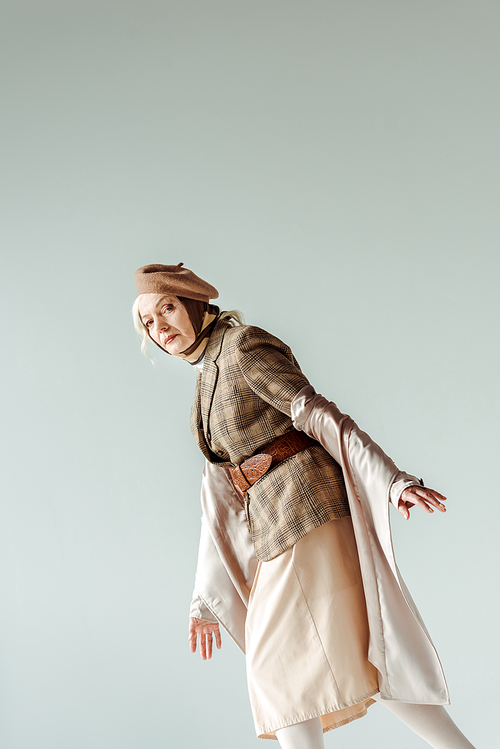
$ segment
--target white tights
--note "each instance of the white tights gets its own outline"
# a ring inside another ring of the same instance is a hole
[[[277,730],[276,735],[281,748],[284,749],[324,749],[323,731],[320,719],[318,717]]]
[[[455,724],[443,706],[419,705],[398,702],[382,701],[377,694],[374,698],[383,704],[411,729],[435,749],[474,749],[473,745],[468,741]],[[282,749],[324,749],[323,733],[320,718],[314,718],[309,720],[277,730],[276,735]]]

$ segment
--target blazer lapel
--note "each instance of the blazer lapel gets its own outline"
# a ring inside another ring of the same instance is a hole
[[[217,462],[216,456],[211,451],[209,445],[210,441],[209,416],[218,377],[218,367],[215,361],[219,356],[225,332],[230,326],[225,320],[221,320],[215,326],[206,349],[201,374],[198,375],[195,396],[191,413],[191,428],[200,449],[210,462]]]
[[[191,430],[198,446],[206,458],[210,461],[210,452],[204,436],[203,425],[201,413],[201,383],[202,373],[198,371],[195,395],[191,411]]]
[[[218,367],[214,361],[206,358],[204,362],[200,386],[200,401],[202,422],[205,435],[209,443],[211,439],[209,421],[210,411],[218,376]]]

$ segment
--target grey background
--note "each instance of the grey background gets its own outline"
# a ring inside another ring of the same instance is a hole
[[[0,536],[0,744],[7,749],[148,749],[202,746],[206,749],[257,748],[246,691],[244,660],[228,636],[213,661],[205,664],[187,650],[187,616],[196,559],[200,514],[198,495],[203,461],[188,430],[195,373],[186,363],[159,356],[156,370],[141,356],[129,311],[135,295],[132,272],[143,263],[181,261],[219,288],[222,307],[242,309],[247,321],[270,330],[290,344],[312,384],[357,420],[400,465],[450,497],[447,516],[416,514],[408,524],[393,513],[398,562],[442,656],[452,695],[451,713],[478,748],[494,747],[498,652],[498,453],[499,97],[499,4],[485,1],[231,1],[1,0],[2,373],[3,455]],[[424,744],[379,705],[367,717],[326,737],[326,747],[421,748]]]

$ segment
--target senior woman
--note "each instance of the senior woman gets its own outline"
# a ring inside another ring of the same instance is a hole
[[[376,700],[387,707],[435,749],[471,749],[472,745],[451,720],[443,705],[449,703],[448,692],[438,655],[394,561],[387,508],[391,501],[407,520],[414,505],[428,512],[445,511],[443,496],[399,469],[365,433],[332,403],[315,393],[287,345],[261,328],[244,325],[236,312],[223,312],[209,301],[218,297],[216,289],[179,263],[175,265],[148,264],[135,272],[138,296],[133,308],[134,324],[143,338],[142,350],[150,339],[166,353],[185,360],[199,369],[191,420],[193,435],[207,461],[202,484],[203,519],[195,587],[190,613],[189,638],[193,653],[199,640],[202,659],[211,658],[213,638],[221,648],[220,623],[245,653],[249,693],[258,738],[276,739],[284,749],[322,749],[323,733],[362,717]]]

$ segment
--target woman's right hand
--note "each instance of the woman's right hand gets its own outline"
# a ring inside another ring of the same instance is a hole
[[[218,623],[191,617],[189,621],[189,633],[190,649],[193,654],[196,651],[198,635],[200,639],[200,656],[204,660],[212,658],[213,640],[214,634],[217,648],[221,649],[221,636]]]
[[[435,508],[442,512],[446,512],[446,508],[443,503],[447,498],[434,490],[424,486],[411,485],[402,492],[398,505],[398,509],[405,519],[409,519],[410,515],[410,508],[415,505],[420,507],[429,513],[433,513]]]

